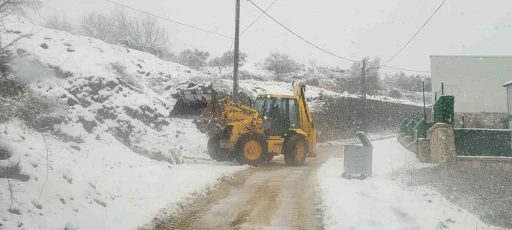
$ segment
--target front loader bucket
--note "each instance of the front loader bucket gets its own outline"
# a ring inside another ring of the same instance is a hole
[[[216,100],[216,93],[211,84],[207,86],[190,82],[186,83],[173,96],[177,101],[174,107],[170,113],[170,117],[189,118],[193,119],[196,118],[201,118],[204,112],[207,107],[212,101]]]
[[[207,86],[189,82],[184,84],[179,88],[177,93],[172,96],[178,100],[170,113],[170,117],[185,119],[193,119],[193,122],[200,132],[212,135],[220,131],[224,126],[223,119],[220,117],[223,109],[223,104],[224,100],[218,100],[218,93],[213,88],[211,84]],[[228,95],[220,95],[224,97]]]

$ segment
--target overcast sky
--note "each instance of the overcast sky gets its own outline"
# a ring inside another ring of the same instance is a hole
[[[278,0],[268,12],[278,20],[300,35],[314,43],[338,55],[358,60],[365,56],[379,56],[384,62],[394,55],[420,27],[443,0]],[[388,65],[411,69],[430,70],[430,55],[512,55],[512,0],[448,0],[429,23],[402,53]],[[234,37],[234,18],[235,0],[113,0],[115,1],[157,15]],[[241,50],[247,53],[250,62],[261,62],[269,52],[286,52],[305,65],[312,58],[320,64],[349,68],[351,63],[328,55],[303,42],[268,18],[264,16],[241,37],[240,44]],[[178,52],[187,48],[197,48],[209,51],[212,56],[216,56],[228,50],[232,44],[230,39],[206,33],[161,20],[159,21],[168,28],[173,51]],[[102,11],[107,12],[113,9],[114,5],[104,0],[44,0],[44,6],[39,12],[41,16],[33,16],[33,21],[41,23],[43,17],[59,14],[73,23],[77,24],[82,16],[92,11]],[[261,12],[250,3],[242,0],[241,7],[241,29],[246,28]],[[275,0],[252,0],[264,9]],[[133,16],[142,14],[136,12],[130,12]],[[394,72],[387,68],[382,72]]]

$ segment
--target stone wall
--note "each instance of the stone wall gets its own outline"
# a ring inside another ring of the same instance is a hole
[[[508,129],[508,121],[506,113],[492,113],[482,112],[480,113],[455,113],[455,128],[463,128],[462,123],[462,115],[464,115],[464,123],[466,128],[474,128],[497,129]]]
[[[318,137],[319,141],[339,140],[340,139],[354,137],[357,131],[363,130],[363,117],[366,116],[367,128],[367,133],[397,133],[400,122],[405,118],[411,118],[415,116],[421,117],[423,113],[423,106],[410,105],[390,102],[371,100],[366,100],[366,111],[363,111],[363,106],[361,98],[350,98],[346,97],[336,98],[329,98],[325,97],[320,100],[321,109],[313,112],[313,116],[315,124],[319,133]],[[427,109],[427,113],[430,118],[431,109]]]
[[[431,162],[436,163],[442,165],[446,165],[454,163],[456,155],[455,149],[454,136],[453,126],[447,124],[440,123],[433,125],[433,127],[429,129],[428,134],[430,140],[431,152]]]
[[[417,149],[419,150],[417,154],[419,161],[423,163],[427,163],[430,162],[431,158],[431,149],[430,140],[425,138],[419,138],[418,141],[419,148]]]

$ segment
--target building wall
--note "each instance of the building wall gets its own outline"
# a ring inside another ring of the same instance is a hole
[[[456,94],[455,101],[455,112],[498,112],[507,113],[507,94],[506,90],[503,86],[504,83],[512,80],[512,57],[486,56],[431,56],[431,64],[432,84],[433,92],[440,92],[441,88],[441,83],[445,83],[445,85],[456,85],[458,88],[450,87],[446,87],[446,94]]]

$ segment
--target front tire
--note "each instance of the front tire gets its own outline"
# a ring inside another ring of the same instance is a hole
[[[208,153],[213,160],[222,162],[223,161],[231,161],[232,159],[231,155],[227,153],[223,153],[221,147],[220,148],[221,133],[216,133],[209,138],[207,147]]]
[[[284,159],[286,164],[290,166],[296,166],[304,164],[304,163],[306,156],[307,151],[307,147],[305,139],[301,136],[297,134],[292,136],[286,140],[283,147],[284,151],[283,153],[284,155]]]
[[[256,134],[251,133],[245,135],[241,137],[237,143],[236,148],[236,159],[241,165],[247,164],[255,166],[262,165],[266,163],[268,158],[267,154],[267,149],[266,140],[263,136]]]

